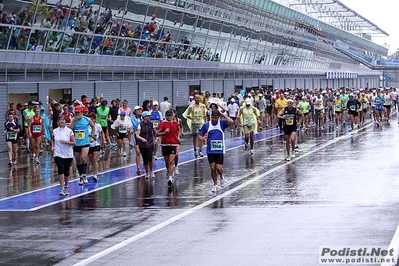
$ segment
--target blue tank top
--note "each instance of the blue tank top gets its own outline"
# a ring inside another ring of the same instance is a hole
[[[159,111],[152,111],[151,114],[150,118],[150,122],[152,122],[155,129],[158,130],[158,127],[161,121],[161,116]]]
[[[82,117],[82,118],[75,121],[74,128],[73,128],[76,145],[74,146],[81,146],[90,145],[89,132],[88,128],[90,124],[88,118],[86,117]]]

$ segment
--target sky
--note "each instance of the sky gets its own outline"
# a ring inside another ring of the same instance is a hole
[[[397,8],[398,0],[338,0],[342,3],[355,11],[360,15],[366,18],[375,24],[380,28],[389,34],[389,37],[374,37],[372,41],[383,46],[386,42],[389,46],[389,54],[395,53],[399,48],[399,31],[397,28],[397,22],[399,17],[399,13]]]

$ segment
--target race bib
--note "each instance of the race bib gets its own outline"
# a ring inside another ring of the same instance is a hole
[[[202,110],[195,109],[193,112],[194,120],[194,121],[198,122],[202,122],[203,120],[203,114]]]
[[[292,119],[286,119],[286,125],[293,125],[294,124],[294,120]]]
[[[341,109],[341,105],[337,105],[336,104],[335,109],[340,110]]]
[[[106,121],[107,119],[107,115],[103,114],[100,115],[100,120],[102,121]]]
[[[14,132],[7,132],[7,139],[14,139],[15,141],[16,137],[16,133]]]
[[[247,117],[244,119],[244,123],[245,125],[249,125],[253,123],[253,118],[251,117]]]
[[[40,125],[33,125],[32,128],[32,132],[35,133],[41,133],[42,129],[42,126]]]
[[[211,149],[212,151],[223,150],[223,141],[221,140],[211,140]]]
[[[352,105],[350,107],[351,112],[352,111],[356,111],[356,106]]]
[[[120,127],[119,130],[120,133],[126,133],[127,131],[127,127],[123,126],[125,127]]]
[[[85,130],[76,130],[75,133],[75,139],[85,139]]]
[[[154,121],[149,121],[153,123],[154,127],[158,127],[159,125],[159,121],[157,120],[152,120]]]

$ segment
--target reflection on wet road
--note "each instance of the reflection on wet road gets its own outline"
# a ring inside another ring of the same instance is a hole
[[[225,157],[226,179],[220,192],[216,195],[212,194],[209,166],[206,158],[190,161],[180,166],[180,174],[173,189],[168,189],[164,170],[157,171],[155,179],[136,178],[31,212],[3,212],[0,220],[2,241],[0,255],[0,264],[29,265],[33,261],[38,265],[71,265],[76,263],[100,265],[318,265],[318,247],[325,245],[345,246],[374,245],[389,246],[398,226],[398,204],[399,181],[396,177],[398,170],[398,140],[396,123],[378,128],[369,125],[352,136],[345,131],[336,131],[333,124],[321,134],[317,134],[312,130],[307,134],[299,132],[299,152],[296,159],[288,163],[284,162],[285,148],[280,135],[256,142],[253,156],[243,150],[242,146],[229,150]],[[2,197],[13,195],[39,187],[51,187],[56,181],[52,175],[44,177],[43,164],[37,178],[32,177],[31,167],[12,170],[23,173],[29,172],[29,184],[25,176],[0,179],[3,184]],[[122,160],[117,154],[108,158],[107,168],[125,166],[132,162]],[[191,149],[188,138],[184,149]]]

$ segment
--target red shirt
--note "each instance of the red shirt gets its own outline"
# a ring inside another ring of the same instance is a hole
[[[168,127],[170,131],[164,135],[163,134],[162,138],[161,144],[178,144],[179,142],[178,138],[179,134],[179,123],[175,121],[171,122],[166,121],[162,121],[159,126],[157,131],[164,132]]]

